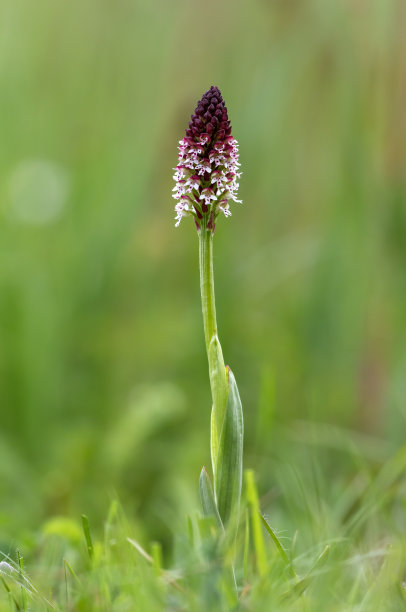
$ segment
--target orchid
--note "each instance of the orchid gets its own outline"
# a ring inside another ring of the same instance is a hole
[[[179,162],[175,169],[174,177],[176,184],[173,197],[178,201],[175,206],[177,227],[183,217],[193,216],[199,237],[199,258],[202,310],[212,398],[211,425],[211,454],[213,485],[206,468],[202,469],[200,479],[200,492],[204,514],[215,518],[221,531],[234,530],[237,523],[241,492],[243,436],[243,418],[241,402],[234,376],[230,368],[225,365],[217,329],[213,269],[213,238],[217,217],[221,211],[225,217],[231,216],[230,201],[237,202],[238,181],[240,177],[237,141],[233,138],[227,110],[219,89],[213,86],[204,94],[191,118],[185,137],[179,142]]]

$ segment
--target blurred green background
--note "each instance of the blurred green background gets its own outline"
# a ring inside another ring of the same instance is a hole
[[[406,172],[406,5],[403,0],[237,0],[220,2],[188,0],[80,0],[3,0],[0,6],[0,539],[3,549],[22,539],[52,516],[89,514],[93,524],[102,524],[111,499],[117,496],[142,533],[170,544],[172,526],[198,507],[197,481],[202,463],[209,464],[209,426],[210,396],[200,308],[196,231],[188,218],[175,230],[172,191],[178,143],[199,97],[213,84],[221,89],[240,148],[242,205],[234,205],[232,219],[218,222],[215,244],[215,268],[219,331],[225,357],[235,372],[243,400],[246,424],[245,466],[256,469],[261,489],[274,512],[286,517],[281,466],[313,465],[315,456],[323,478],[326,503],[334,502],[334,483],[354,477],[361,461],[371,470],[406,441]]]

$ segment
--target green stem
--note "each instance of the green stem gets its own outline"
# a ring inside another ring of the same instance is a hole
[[[198,231],[199,245],[200,282],[205,341],[207,350],[212,401],[210,445],[214,487],[212,491],[207,471],[202,471],[200,482],[200,490],[204,511],[208,514],[212,514],[213,510],[219,515],[219,522],[224,525],[229,522],[232,516],[238,514],[241,491],[243,431],[243,420],[241,403],[235,379],[230,369],[225,367],[221,346],[217,334],[213,265],[213,236],[211,228],[207,226],[207,216],[201,220],[201,225]]]
[[[199,240],[200,283],[205,340],[208,359],[210,384],[212,397],[211,430],[211,453],[213,473],[216,474],[217,458],[220,435],[224,419],[227,399],[227,377],[221,347],[217,335],[217,329],[214,288],[213,263],[213,234],[211,229],[206,226],[207,221],[203,218],[201,228],[198,232]]]
[[[217,329],[214,284],[213,261],[213,232],[203,224],[198,233],[199,239],[199,256],[200,278],[200,284],[204,329],[206,348],[208,355],[210,342]]]

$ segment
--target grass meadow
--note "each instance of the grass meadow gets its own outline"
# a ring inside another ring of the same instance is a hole
[[[403,0],[168,0],[59,0],[1,0],[0,13],[0,611],[205,612],[209,611],[396,612],[406,609],[406,6]],[[218,220],[214,247],[217,317],[224,355],[238,379],[245,420],[243,492],[237,539],[219,537],[211,519],[201,517],[198,481],[201,467],[210,465],[209,436],[211,402],[201,314],[196,230],[190,218],[174,228],[173,169],[177,162],[177,146],[198,99],[213,84],[221,89],[240,148],[242,205],[233,204],[231,218]]]

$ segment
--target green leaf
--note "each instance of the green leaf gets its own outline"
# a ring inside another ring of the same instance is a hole
[[[220,516],[224,524],[228,522],[232,514],[238,510],[241,495],[242,473],[243,433],[243,415],[241,402],[236,382],[232,372],[228,367],[228,393],[225,416],[221,432],[214,479],[215,485],[215,497]]]
[[[213,473],[216,474],[216,462],[218,454],[219,439],[223,424],[226,409],[227,395],[227,378],[223,355],[220,343],[216,333],[214,333],[211,339],[208,352],[209,370],[210,383],[213,403],[211,417],[211,453]]]
[[[201,501],[203,509],[203,512],[206,517],[211,516],[215,517],[220,527],[223,528],[223,526],[217,507],[215,500],[212,486],[209,475],[205,467],[203,467],[201,471],[199,485]]]
[[[211,410],[210,429],[210,448],[211,456],[212,470],[214,475],[216,474],[217,462],[218,451],[219,443],[219,433],[215,416],[214,403]]]

